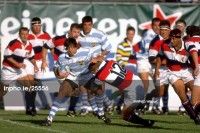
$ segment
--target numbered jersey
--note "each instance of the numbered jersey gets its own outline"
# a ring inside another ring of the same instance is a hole
[[[96,75],[96,78],[100,80],[104,81],[111,85],[116,87],[121,90],[125,89],[126,88],[132,83],[133,73],[133,72],[129,70],[125,70],[127,69],[121,67],[121,66],[114,61],[112,60],[107,61],[109,60],[105,61],[103,61],[100,66],[99,69],[99,70]]]

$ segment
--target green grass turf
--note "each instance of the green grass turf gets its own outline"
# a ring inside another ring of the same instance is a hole
[[[119,115],[109,116],[112,122],[110,125],[106,125],[103,121],[96,118],[91,114],[85,117],[66,117],[66,111],[58,111],[58,112],[51,126],[49,127],[45,127],[41,126],[43,121],[46,117],[49,112],[48,110],[38,111],[38,115],[34,117],[25,115],[24,111],[8,111],[0,110],[0,133],[166,133],[164,132],[171,133],[178,133],[176,132],[185,133],[195,133],[200,132],[200,125],[195,125],[193,121],[187,116],[180,116],[175,113],[172,113],[168,115],[156,115],[149,113],[146,115],[140,116],[147,119],[152,119],[156,121],[153,127],[149,128],[146,128],[140,125],[132,124],[122,120]]]

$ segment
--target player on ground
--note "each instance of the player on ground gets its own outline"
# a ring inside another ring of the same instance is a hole
[[[123,120],[127,121],[132,123],[139,124],[149,127],[151,127],[154,123],[154,121],[152,120],[146,120],[141,118],[134,113],[134,109],[137,108],[138,104],[136,101],[134,104],[134,101],[141,100],[137,94],[137,90],[136,90],[133,82],[133,75],[134,75],[132,71],[124,68],[122,67],[114,61],[113,60],[107,61],[109,60],[101,60],[103,61],[99,61],[96,63],[91,63],[89,67],[90,72],[94,73],[95,74],[95,78],[106,82],[111,85],[117,88],[124,93],[124,105],[123,110],[121,115]]]

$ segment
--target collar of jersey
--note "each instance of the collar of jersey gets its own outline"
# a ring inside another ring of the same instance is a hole
[[[182,41],[181,40],[182,44],[181,48],[177,51],[175,52],[178,52],[184,49],[184,44],[183,46],[184,42]],[[170,41],[169,45],[170,49],[174,51],[175,51],[174,47],[172,45]]]
[[[85,35],[82,30],[81,32],[80,32],[82,36],[85,36],[92,35],[94,31],[94,28],[92,28],[89,34]]]
[[[18,36],[17,40],[20,41],[21,44],[23,44],[23,43],[19,37]],[[26,47],[29,43],[28,39],[27,42],[25,46]]]
[[[35,35],[30,28],[29,34],[31,34],[35,36]],[[43,31],[43,30],[41,30],[40,35],[45,33]]]

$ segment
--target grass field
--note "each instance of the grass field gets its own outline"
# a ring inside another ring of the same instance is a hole
[[[8,111],[0,110],[0,133],[166,133],[164,132],[171,133],[175,133],[179,132],[184,133],[195,133],[200,132],[200,125],[195,125],[193,121],[187,116],[180,116],[175,114],[177,113],[172,113],[168,115],[160,115],[160,116],[149,113],[146,115],[142,116],[143,118],[152,119],[156,121],[153,127],[149,128],[146,128],[142,126],[129,123],[122,120],[119,115],[109,116],[112,122],[110,125],[106,125],[103,121],[96,118],[91,114],[85,117],[66,117],[66,111],[58,111],[58,112],[53,122],[51,127],[45,127],[41,126],[44,119],[47,115],[49,111],[45,110],[41,111],[38,111],[38,115],[34,117],[30,116],[24,115],[24,111]]]

